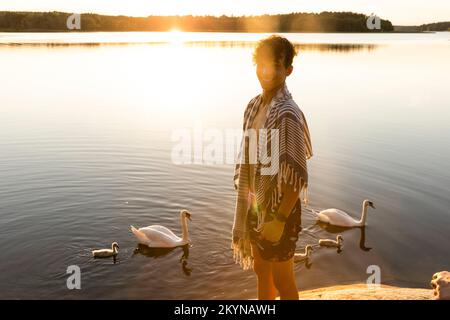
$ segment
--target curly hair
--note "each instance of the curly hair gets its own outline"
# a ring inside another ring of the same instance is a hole
[[[297,54],[297,52],[293,44],[287,39],[281,36],[277,35],[272,35],[267,38],[260,40],[257,45],[253,53],[253,61],[256,65],[260,60],[261,58],[269,56],[273,57],[277,61],[284,58],[284,65],[286,68],[292,65],[293,59]]]

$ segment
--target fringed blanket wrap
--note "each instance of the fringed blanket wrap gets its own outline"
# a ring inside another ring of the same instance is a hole
[[[296,191],[303,192],[305,204],[307,200],[307,193],[308,177],[306,161],[312,156],[312,150],[310,136],[306,120],[302,112],[293,100],[285,84],[277,93],[268,107],[264,130],[260,131],[258,147],[258,160],[255,166],[255,197],[250,196],[249,185],[249,135],[245,134],[251,126],[261,104],[262,95],[258,95],[249,102],[244,114],[243,136],[239,155],[235,170],[234,185],[237,192],[237,198],[232,235],[232,242],[233,256],[236,262],[245,270],[253,268],[253,258],[251,252],[250,233],[247,224],[247,214],[252,201],[256,201],[256,208],[265,208],[264,212],[275,212],[282,199],[281,183],[293,186]],[[279,165],[269,174],[261,174],[262,170],[267,170],[271,165],[266,162],[269,157],[271,162]],[[262,226],[265,218],[258,211],[258,227]],[[278,143],[278,149],[273,152],[272,143]],[[260,156],[263,149],[265,150],[264,155]]]

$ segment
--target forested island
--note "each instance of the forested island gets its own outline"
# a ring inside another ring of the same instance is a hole
[[[388,32],[393,31],[392,23],[388,20],[381,19],[380,28],[371,30],[367,27],[367,15],[349,12],[322,12],[320,13],[297,13],[270,15],[248,16],[194,16],[190,15],[184,16],[159,16],[137,17],[100,15],[91,13],[81,14],[81,29],[76,31],[86,32],[99,31],[169,31],[175,29],[183,31],[222,32]],[[2,11],[0,15],[0,32],[56,32],[69,31],[66,22],[71,13],[57,12],[16,12]]]

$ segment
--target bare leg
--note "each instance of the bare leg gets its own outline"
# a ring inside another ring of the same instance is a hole
[[[272,269],[273,279],[276,287],[280,293],[280,300],[299,300],[298,290],[296,284],[294,273],[293,258],[289,259],[289,260],[281,262],[272,262]]]
[[[260,300],[275,300],[277,295],[277,291],[273,280],[272,269],[272,262],[266,261],[262,259],[259,253],[259,249],[254,245],[252,243],[252,252],[254,259],[254,271],[257,276],[258,298]]]

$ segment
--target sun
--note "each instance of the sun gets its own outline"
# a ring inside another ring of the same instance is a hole
[[[184,32],[183,32],[178,29],[174,28],[167,32],[167,38],[170,43],[175,44],[182,44],[184,41]]]

